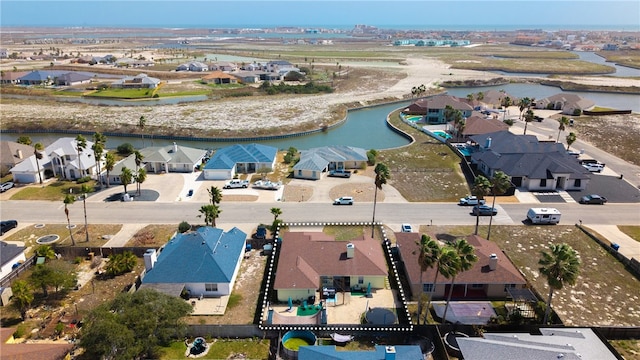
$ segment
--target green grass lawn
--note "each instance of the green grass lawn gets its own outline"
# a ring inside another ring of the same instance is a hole
[[[640,242],[640,226],[623,226],[619,225],[618,227],[620,231],[621,231],[630,237],[639,242]]]
[[[356,238],[361,237],[364,233],[364,227],[360,226],[325,226],[322,231],[327,234],[335,237],[336,241],[350,241]]]
[[[151,98],[153,94],[154,89],[110,89],[100,90],[86,95],[87,97],[110,98],[130,99],[134,99]]]
[[[70,193],[80,196],[82,184],[71,181],[55,181],[55,182],[41,186],[34,186],[26,187],[21,189],[11,196],[10,200],[38,200],[59,201],[63,201],[66,195]],[[85,183],[93,189],[96,184],[95,179]]]
[[[245,359],[269,359],[269,340],[255,339],[244,339],[234,340],[214,339],[212,343],[208,341],[211,348],[206,356],[200,358],[203,359],[226,359],[243,354]],[[164,360],[181,359],[185,359],[185,353],[187,348],[184,342],[173,342],[170,347],[161,348],[159,352],[159,358]]]

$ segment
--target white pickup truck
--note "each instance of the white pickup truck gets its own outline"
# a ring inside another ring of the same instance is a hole
[[[464,206],[470,206],[481,205],[485,204],[485,200],[481,199],[479,199],[475,196],[471,195],[460,199],[459,201],[459,205]]]
[[[225,189],[242,188],[247,188],[249,185],[249,181],[246,180],[234,179],[224,183],[226,184],[222,187]]]

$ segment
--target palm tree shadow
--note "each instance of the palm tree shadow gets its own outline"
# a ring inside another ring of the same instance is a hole
[[[444,233],[437,233],[436,235],[436,239],[443,242],[450,243],[455,242],[459,237],[460,236],[455,236],[450,234]]]

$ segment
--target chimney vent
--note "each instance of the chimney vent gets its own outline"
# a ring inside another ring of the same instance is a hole
[[[396,350],[394,346],[386,346],[385,349],[385,360],[395,360],[396,356]]]
[[[16,155],[18,159],[23,159],[23,155],[22,150],[18,149],[16,151]]]
[[[348,243],[347,246],[347,258],[349,259],[354,258],[355,249],[355,245],[352,243]]]
[[[492,139],[491,137],[487,137],[485,145],[485,148],[488,149],[491,147]]]
[[[489,267],[491,271],[496,270],[498,261],[498,256],[495,254],[491,254],[489,258]]]
[[[157,260],[157,254],[155,249],[149,249],[144,253],[143,258],[144,256],[145,269],[147,272],[151,270],[154,266]]]
[[[173,152],[176,153],[177,153],[178,149],[178,147],[176,143],[177,142],[173,142]]]

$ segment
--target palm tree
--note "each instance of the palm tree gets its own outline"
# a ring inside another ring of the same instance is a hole
[[[44,148],[43,144],[39,142],[34,145],[34,154],[36,163],[36,167],[38,171],[39,179],[40,184],[43,184],[42,173],[42,172],[39,165],[39,160],[43,159],[43,154],[40,152],[45,149]]]
[[[64,204],[64,211],[67,219],[70,236],[72,243],[73,246],[75,246],[75,241],[73,235],[71,226],[70,222],[68,205],[74,203],[75,201],[75,197],[71,194],[67,194],[63,200]]]
[[[522,119],[522,115],[524,110],[527,109],[529,109],[532,102],[532,99],[528,98],[529,97],[525,97],[521,99],[518,104],[519,108],[519,119]]]
[[[120,178],[124,187],[124,192],[126,195],[127,191],[127,187],[129,183],[130,184],[133,178],[133,174],[129,168],[128,170],[127,166],[123,167],[121,173]]]
[[[221,191],[218,187],[212,186],[211,185],[210,189],[207,189],[210,198],[210,202],[212,205],[216,205],[220,204],[221,201],[223,196]]]
[[[271,214],[274,215],[274,221],[278,220],[278,218],[281,214],[282,216],[282,210],[279,208],[274,207],[270,209]]]
[[[478,92],[476,95],[476,99],[480,101],[482,101],[484,98],[484,92]]]
[[[138,173],[139,175],[139,168],[142,163],[144,157],[137,149],[134,153],[136,168],[136,178]],[[138,182],[136,183],[137,193],[140,194],[140,183]]]
[[[456,131],[456,137],[459,138],[464,130],[466,125],[466,119],[458,109],[454,114],[454,127]]]
[[[564,244],[552,244],[549,248],[551,252],[541,251],[542,258],[537,262],[540,265],[539,272],[547,278],[547,283],[549,286],[549,293],[543,323],[546,324],[550,313],[553,291],[562,289],[565,284],[575,286],[579,273],[580,261],[577,253],[570,245]]]
[[[377,195],[378,189],[382,190],[382,185],[386,184],[387,180],[390,176],[390,172],[387,166],[383,163],[377,163],[374,171],[376,175],[374,181],[375,187],[374,198],[374,202],[372,222],[372,233],[371,237],[374,238],[375,222],[375,215],[377,200]]]
[[[100,163],[105,148],[106,140],[106,136],[96,131],[93,135],[94,146],[93,144],[92,149],[94,153],[94,157],[96,162],[96,177],[98,177],[101,171],[101,167]]]
[[[443,322],[446,321],[446,317],[454,286],[456,276],[460,273],[469,270],[478,259],[475,253],[475,248],[464,239],[459,239],[451,245],[450,245],[453,253],[458,257],[457,265],[450,270],[450,274],[452,278],[443,316]]]
[[[49,245],[41,245],[36,248],[35,253],[38,257],[43,257],[46,259],[52,259],[56,258],[56,256],[55,252],[51,246]]]
[[[139,168],[137,173],[135,176],[135,182],[136,180],[138,190],[137,191],[138,195],[142,194],[141,193],[141,184],[145,181],[147,176],[146,169],[144,168]]]
[[[525,114],[524,118],[525,124],[524,133],[522,134],[526,135],[527,127],[530,122],[534,121],[535,117],[535,116],[532,110],[530,109],[528,109]]]
[[[500,171],[496,171],[490,181],[491,183],[491,193],[493,196],[492,208],[496,207],[495,206],[496,196],[504,194],[512,185],[510,179],[504,172]],[[488,232],[487,239],[488,240],[490,239],[491,229],[492,222],[493,216],[490,216]]]
[[[567,136],[566,138],[567,144],[567,151],[569,151],[570,147],[577,139],[577,137],[575,133],[574,132],[570,132]]]
[[[80,178],[84,177],[81,158],[81,155],[86,148],[87,146],[87,142],[85,137],[81,135],[77,135],[75,139],[76,143],[76,148],[78,156],[78,166],[80,174]]]
[[[85,228],[86,242],[89,242],[88,224],[87,220],[86,201],[87,193],[91,192],[92,190],[90,186],[86,184],[82,184],[81,189],[82,196],[83,200],[84,216],[85,224]]]
[[[141,116],[139,119],[137,126],[139,127],[141,131],[142,142],[143,149],[145,145],[144,142],[144,129],[146,124],[146,120],[144,116]]]
[[[115,157],[112,152],[107,152],[105,155],[105,167],[107,178],[107,187],[110,187],[109,178],[110,171],[112,171],[115,165]]]
[[[415,243],[419,246],[419,254],[418,261],[420,268],[420,295],[418,299],[418,311],[417,324],[420,325],[420,318],[422,315],[422,310],[421,306],[424,288],[423,281],[423,275],[428,268],[432,268],[438,264],[441,252],[441,248],[437,241],[433,240],[427,235],[423,234],[419,243]],[[436,270],[436,277],[429,293],[428,300],[426,308],[428,313],[429,312],[432,295],[435,289],[438,273]],[[428,317],[427,315],[425,318],[425,322]]]
[[[204,216],[205,224],[207,227],[210,223],[214,228],[216,226],[216,222],[215,220],[219,215],[222,211],[217,205],[209,204],[205,205],[202,205],[199,211],[202,214],[197,216],[200,217]]]
[[[472,194],[477,196],[479,200],[484,198],[484,196],[489,195],[491,191],[491,182],[484,176],[480,175],[475,178],[473,186],[471,190]],[[477,235],[478,233],[480,212],[478,211],[476,215],[476,222],[474,234]]]
[[[557,121],[559,122],[558,131],[559,129],[558,134],[556,142],[558,143],[561,132],[565,130],[567,125],[569,125],[569,120],[567,117],[563,116]]]
[[[25,280],[17,280],[11,284],[11,289],[13,293],[12,298],[12,302],[15,308],[20,312],[22,320],[27,320],[27,311],[34,299],[33,289],[31,287]]]

